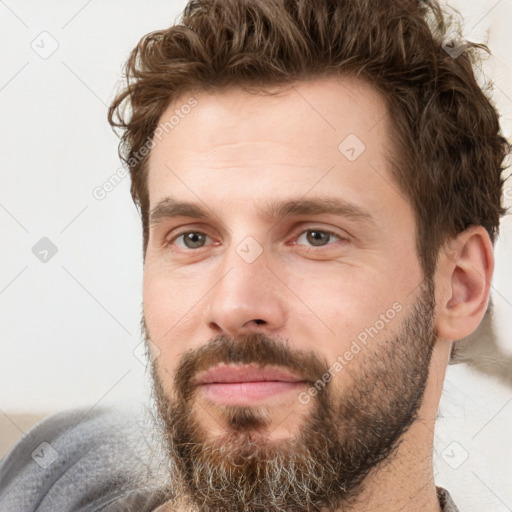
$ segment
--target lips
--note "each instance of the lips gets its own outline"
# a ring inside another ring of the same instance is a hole
[[[197,385],[220,383],[234,383],[255,382],[276,381],[296,383],[305,381],[303,378],[294,374],[281,369],[275,369],[271,368],[259,367],[252,365],[234,366],[222,365],[208,370],[199,374],[196,380]]]
[[[292,391],[298,392],[304,385],[306,381],[301,377],[286,370],[248,365],[237,366],[221,365],[200,373],[195,380],[199,390],[205,397],[214,402],[226,405],[251,405],[277,397]]]

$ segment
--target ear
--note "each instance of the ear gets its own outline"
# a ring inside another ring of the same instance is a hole
[[[436,272],[436,293],[437,308],[436,323],[437,331],[440,337],[450,340],[458,340],[470,334],[478,327],[487,309],[494,266],[493,246],[487,231],[481,226],[471,226],[446,243],[441,251]]]

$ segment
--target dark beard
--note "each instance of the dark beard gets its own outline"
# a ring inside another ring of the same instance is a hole
[[[221,362],[281,366],[301,375],[312,384],[320,380],[330,366],[313,352],[299,352],[280,342],[258,333],[240,337],[235,340],[220,336],[198,350],[188,351],[183,357],[175,373],[172,399],[164,390],[158,375],[158,364],[152,364],[154,397],[167,451],[174,468],[172,492],[177,503],[186,503],[198,512],[269,512],[328,511],[343,510],[360,496],[365,478],[370,471],[391,458],[403,435],[415,420],[424,392],[436,333],[433,324],[435,301],[433,286],[427,283],[409,316],[403,321],[398,335],[373,347],[369,344],[361,349],[362,361],[353,371],[350,363],[339,372],[350,374],[339,377],[342,392],[334,393],[329,384],[319,391],[297,421],[299,433],[294,439],[270,441],[268,428],[271,420],[262,407],[221,406],[217,410],[228,426],[223,436],[211,439],[194,414],[198,405],[192,381],[197,373]]]

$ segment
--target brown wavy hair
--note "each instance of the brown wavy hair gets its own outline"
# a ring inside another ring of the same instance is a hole
[[[458,56],[447,51],[453,34],[460,38],[460,24],[442,10],[437,1],[386,0],[192,0],[187,5],[179,21],[169,28],[152,32],[143,37],[131,53],[125,67],[125,85],[112,102],[108,115],[109,124],[121,135],[119,154],[130,170],[132,199],[140,210],[143,227],[143,253],[145,257],[148,240],[149,200],[147,184],[149,154],[143,151],[154,133],[161,116],[170,103],[185,94],[235,86],[250,91],[264,91],[266,87],[291,84],[319,77],[352,74],[374,85],[386,99],[391,121],[391,136],[395,143],[391,172],[399,188],[412,205],[416,219],[416,246],[426,277],[434,273],[440,248],[451,238],[471,225],[483,225],[494,242],[498,232],[500,217],[506,212],[502,206],[503,164],[510,147],[500,130],[498,114],[484,88],[477,83],[475,71],[483,53],[490,53],[485,45],[466,42],[467,48]]]

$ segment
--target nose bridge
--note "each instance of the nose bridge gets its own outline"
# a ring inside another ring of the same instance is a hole
[[[275,277],[267,267],[270,259],[266,249],[253,236],[247,236],[238,245],[234,245],[226,251],[223,262],[220,266],[219,279],[209,295],[208,314],[208,322],[212,328],[230,335],[234,336],[254,327],[264,325],[266,329],[275,330],[281,327],[285,321],[285,309],[279,287],[270,283]]]

